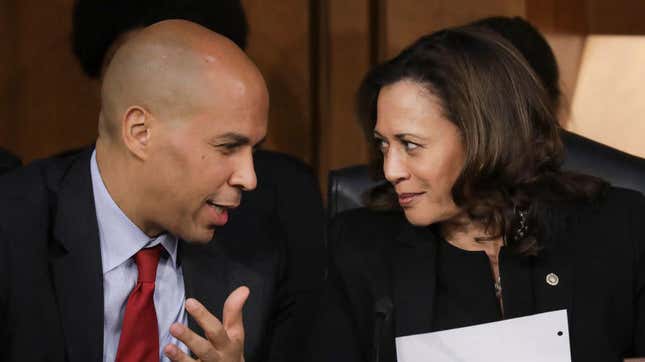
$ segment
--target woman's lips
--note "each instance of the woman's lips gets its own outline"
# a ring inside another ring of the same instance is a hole
[[[404,193],[398,194],[398,199],[399,203],[402,207],[409,206],[412,202],[416,200],[418,196],[419,196],[425,193],[423,192],[420,192],[416,193]]]

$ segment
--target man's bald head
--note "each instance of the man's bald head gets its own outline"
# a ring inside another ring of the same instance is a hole
[[[199,25],[181,20],[166,20],[143,29],[125,42],[117,51],[107,68],[103,81],[101,96],[102,107],[99,131],[99,137],[118,138],[126,112],[132,107],[140,107],[154,116],[165,120],[180,121],[199,111],[224,92],[242,95],[246,93],[267,93],[263,78],[255,66],[233,42]]]
[[[257,182],[253,167],[253,150],[267,134],[268,96],[265,83],[259,71],[240,49],[230,41],[198,25],[185,21],[171,20],[158,23],[143,29],[124,42],[108,66],[103,81],[99,137],[96,144],[96,159],[103,179],[110,194],[127,216],[150,237],[168,232],[184,240],[202,242],[211,240],[215,228],[227,222],[227,210],[240,204],[241,191],[254,189]]]

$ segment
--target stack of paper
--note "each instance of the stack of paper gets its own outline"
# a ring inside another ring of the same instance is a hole
[[[544,362],[571,362],[568,325],[566,309],[557,311],[473,326],[442,331],[396,338],[397,358],[399,362]]]

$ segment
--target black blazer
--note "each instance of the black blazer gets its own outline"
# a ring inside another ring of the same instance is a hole
[[[547,220],[552,230],[542,243],[544,249],[532,261],[532,273],[525,273],[526,281],[519,276],[505,275],[504,288],[505,314],[509,317],[527,316],[526,305],[531,304],[535,313],[564,309],[568,310],[571,348],[573,361],[588,362],[608,362],[631,356],[645,355],[645,235],[642,230],[645,219],[645,198],[637,192],[611,188],[600,202],[555,207]],[[318,322],[309,357],[310,361],[374,361],[378,345],[381,361],[396,361],[394,337],[433,331],[436,280],[435,261],[438,238],[431,228],[414,227],[398,212],[375,212],[359,209],[341,214],[332,225],[329,245],[331,257],[325,303]],[[533,283],[533,296],[516,292],[523,283]],[[547,284],[544,277],[550,273],[558,274],[560,282],[556,287]]]
[[[36,162],[18,171],[0,178],[0,361],[102,361],[103,335],[103,297],[101,259],[97,224],[92,192],[89,164],[91,149],[76,155]],[[244,197],[266,201],[265,210],[232,214],[229,229],[219,229],[215,241],[204,245],[194,245],[180,241],[179,250],[187,297],[195,297],[217,316],[221,317],[223,303],[228,294],[240,285],[247,285],[252,291],[243,311],[246,335],[245,352],[247,361],[282,361],[287,359],[289,338],[306,338],[306,333],[297,329],[313,312],[303,316],[297,305],[315,289],[316,280],[310,280],[312,288],[303,287],[304,282],[291,274],[296,265],[286,257],[289,247],[284,230],[274,226],[271,232],[249,231],[249,227],[262,226],[276,222],[279,212],[277,203],[269,204],[263,192]],[[321,235],[316,243],[315,236],[304,242],[311,246],[308,250],[318,256],[323,246]],[[302,273],[307,276],[320,275],[322,268],[314,261],[311,268]],[[322,228],[322,207],[319,220],[311,215],[308,229]],[[189,318],[190,327],[200,331],[195,322]]]

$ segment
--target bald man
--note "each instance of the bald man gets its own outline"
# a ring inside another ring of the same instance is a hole
[[[259,338],[245,339],[245,335],[262,333],[253,328],[270,318],[261,302],[245,303],[249,294],[263,295],[257,275],[249,267],[232,261],[216,242],[209,242],[228,218],[228,211],[241,203],[241,192],[256,187],[251,151],[264,138],[267,126],[268,94],[262,75],[241,50],[228,40],[191,22],[174,20],[157,23],[134,35],[117,51],[104,76],[96,147],[74,156],[37,162],[0,180],[0,361],[193,361],[251,361],[261,358],[256,352],[267,342]]]

